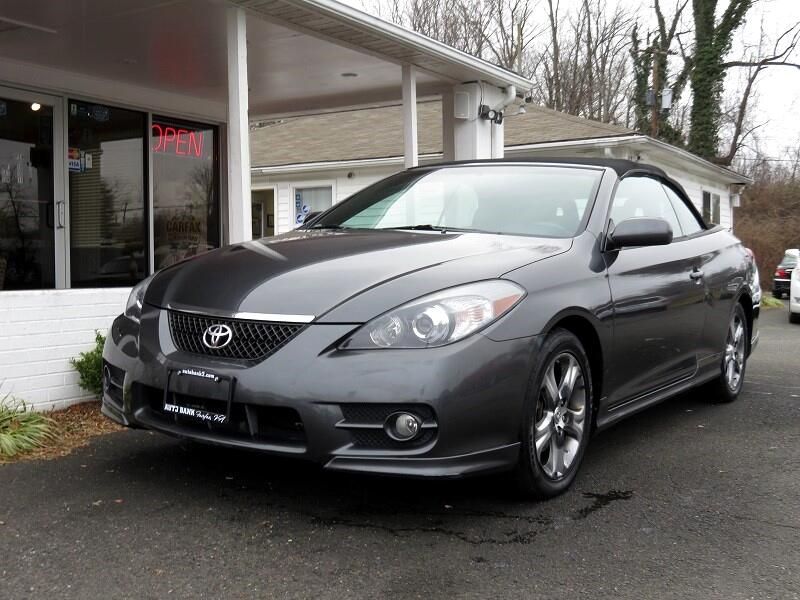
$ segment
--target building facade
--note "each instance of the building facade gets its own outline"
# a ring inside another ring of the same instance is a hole
[[[383,105],[337,113],[321,113],[253,123],[251,127],[252,187],[268,204],[266,210],[274,213],[274,228],[267,233],[283,233],[295,227],[295,210],[307,204],[304,199],[310,193],[314,194],[313,210],[326,208],[368,185],[405,168],[398,133],[402,127],[401,106]],[[525,105],[525,112],[510,111],[504,121],[504,158],[588,156],[629,159],[656,165],[681,184],[707,222],[733,229],[733,208],[737,203],[742,187],[750,181],[747,177],[699,158],[686,151],[620,126],[595,122],[540,107]],[[424,164],[443,160],[442,131],[436,126],[442,115],[442,100],[435,98],[420,101],[418,108],[420,161]]]
[[[438,124],[455,158],[502,156],[502,125],[479,118],[479,101],[501,111],[531,86],[524,78],[330,0],[180,0],[166,4],[157,0],[89,0],[78,4],[33,0],[7,7],[0,15],[0,398],[9,394],[38,408],[57,408],[88,398],[68,360],[93,346],[95,330],[104,331],[123,307],[131,286],[157,270],[217,247],[289,227],[297,218],[286,202],[275,212],[269,189],[250,195],[249,120],[275,120],[290,111],[336,111],[373,102],[400,102],[403,112],[401,158],[408,165],[417,163],[417,92],[458,98],[466,111],[462,117],[443,115]],[[322,185],[297,188],[302,206],[323,206],[328,198]]]

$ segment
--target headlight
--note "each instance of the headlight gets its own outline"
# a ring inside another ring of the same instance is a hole
[[[507,312],[525,296],[525,291],[514,283],[504,280],[490,280],[447,289],[407,303],[368,322],[340,345],[340,349],[412,348],[438,347],[458,341],[485,327]]]
[[[126,304],[125,315],[136,323],[139,323],[140,319],[146,290],[154,275],[152,275],[135,285],[132,289]]]

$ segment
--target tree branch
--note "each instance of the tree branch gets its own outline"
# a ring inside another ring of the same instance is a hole
[[[771,62],[765,59],[760,61],[731,61],[723,63],[723,68],[742,67],[760,67],[783,66],[787,66],[800,69],[800,63],[795,63],[783,61],[779,62]]]

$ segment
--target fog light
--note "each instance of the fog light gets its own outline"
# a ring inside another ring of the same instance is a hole
[[[385,428],[389,436],[398,441],[409,441],[417,436],[421,428],[421,421],[416,415],[409,413],[402,412],[390,415],[387,419],[385,424]]]

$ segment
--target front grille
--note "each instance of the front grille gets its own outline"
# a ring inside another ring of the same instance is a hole
[[[404,411],[413,413],[417,415],[425,421],[434,420],[434,413],[430,406],[423,404],[398,404],[354,403],[340,405],[343,416],[346,422],[366,424],[371,423],[382,425],[385,421],[392,413]]]
[[[236,319],[228,319],[170,310],[169,315],[170,332],[174,343],[181,351],[210,356],[253,361],[262,360],[279,350],[303,329],[304,324],[266,322]],[[216,349],[210,348],[203,343],[203,336],[210,325],[226,324],[232,331],[232,339],[226,346]]]
[[[436,429],[427,429],[422,432],[420,436],[410,441],[404,442],[396,441],[389,437],[383,429],[377,430],[355,430],[351,431],[354,447],[361,449],[392,450],[406,450],[415,449],[429,444],[436,436]]]

